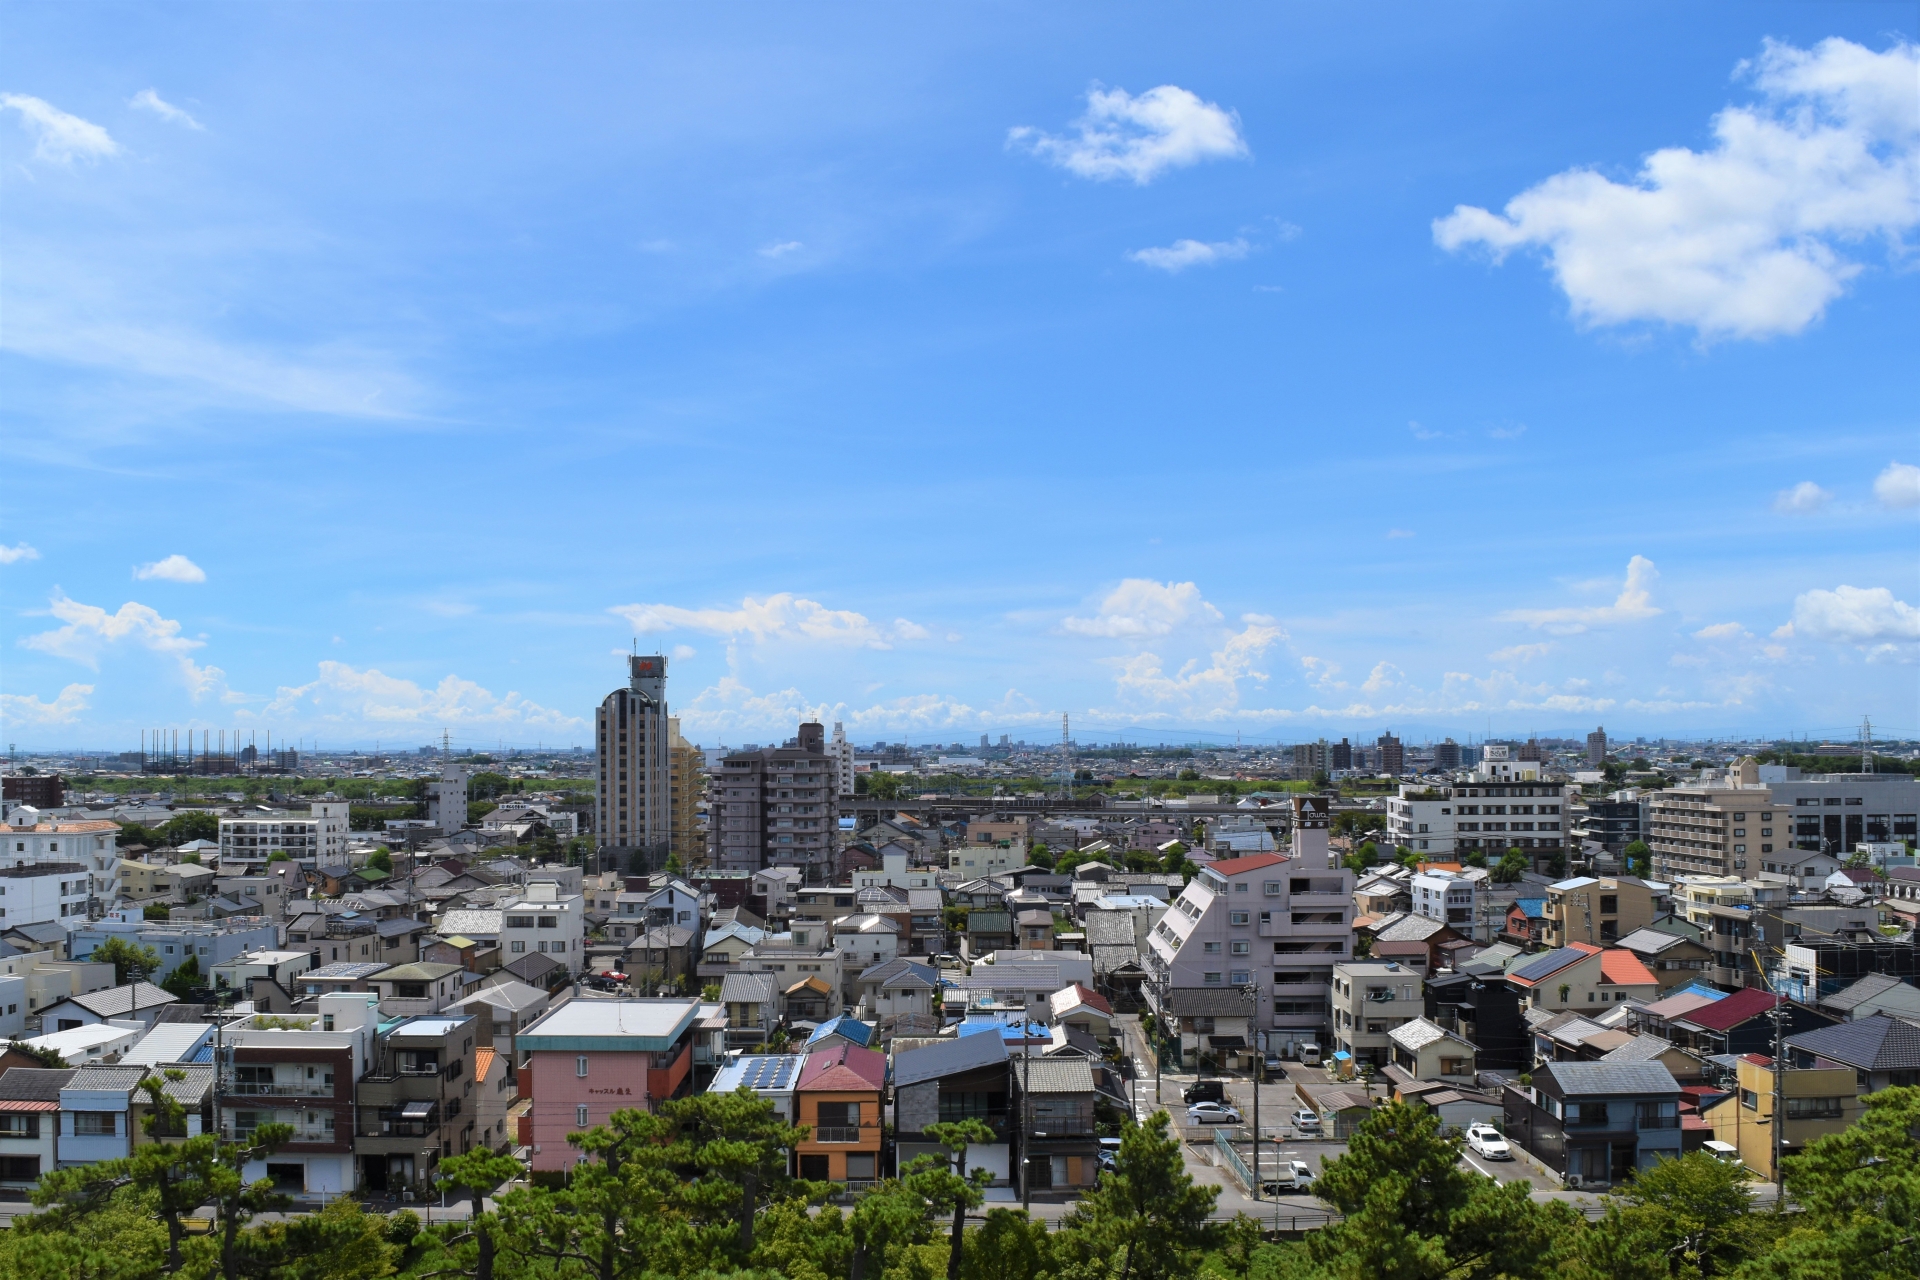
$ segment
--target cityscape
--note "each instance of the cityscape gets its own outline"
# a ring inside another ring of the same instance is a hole
[[[1246,8],[495,4],[75,3],[0,8],[0,408],[12,478],[0,528],[0,1279],[113,1280],[1920,1280],[1920,477],[1911,353],[1920,347],[1920,18],[1884,4]]]

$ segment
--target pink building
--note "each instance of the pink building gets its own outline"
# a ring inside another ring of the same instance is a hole
[[[678,1090],[690,1072],[701,1004],[693,999],[574,999],[555,1007],[518,1035],[521,1095],[531,1098],[531,1108],[520,1120],[519,1142],[530,1147],[534,1171],[561,1171],[587,1157],[567,1142],[567,1136],[606,1122],[613,1112],[627,1108],[652,1110]]]

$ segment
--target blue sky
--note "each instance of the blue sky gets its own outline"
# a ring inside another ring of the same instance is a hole
[[[5,735],[22,746],[134,747],[141,727],[203,727],[347,743],[576,743],[633,644],[673,654],[669,697],[702,742],[767,741],[809,713],[845,721],[855,738],[1055,737],[1065,711],[1081,737],[1283,739],[1401,733],[1846,734],[1867,713],[1883,733],[1919,734],[1914,351],[1920,348],[1920,82],[1911,9],[1876,5],[1218,7],[1203,14],[1154,6],[731,6],[718,15],[627,5],[12,6],[0,55],[0,401],[13,465],[0,523]]]

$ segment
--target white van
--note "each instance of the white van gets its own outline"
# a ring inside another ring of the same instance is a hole
[[[1322,1052],[1320,1047],[1317,1043],[1307,1042],[1299,1045],[1298,1049],[1300,1061],[1307,1066],[1320,1066],[1322,1061]]]
[[[1727,1164],[1738,1166],[1743,1164],[1739,1151],[1733,1145],[1717,1140],[1708,1140],[1703,1145],[1702,1149],[1711,1156]]]

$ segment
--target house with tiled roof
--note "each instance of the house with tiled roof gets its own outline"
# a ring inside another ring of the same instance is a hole
[[[1024,1171],[1034,1190],[1068,1190],[1092,1187],[1097,1179],[1098,1142],[1094,1112],[1098,1092],[1091,1062],[1079,1056],[1032,1057],[1009,1055],[1014,1091],[1011,1099],[1015,1142],[1014,1169]]]
[[[995,1185],[1007,1185],[1012,1177],[1010,1160],[1012,1121],[1009,1105],[1008,1051],[1004,1037],[996,1035],[962,1035],[957,1037],[928,1039],[907,1050],[896,1044],[892,1067],[898,1164],[903,1167],[922,1155],[942,1155],[945,1149],[924,1133],[935,1123],[961,1118],[979,1120],[992,1130],[993,1140],[968,1146],[967,1168],[989,1170]]]
[[[1645,1003],[1657,998],[1659,987],[1652,973],[1631,953],[1580,943],[1573,944],[1518,962],[1507,971],[1507,982],[1519,990],[1532,1009],[1557,1011],[1578,1010],[1592,1012],[1610,1004],[1634,999]]]
[[[1393,1064],[1417,1080],[1440,1080],[1470,1085],[1477,1079],[1477,1049],[1471,1042],[1424,1017],[1420,1017],[1398,1025],[1388,1032]]]
[[[1758,988],[1745,988],[1669,1020],[1669,1037],[1680,1046],[1702,1056],[1709,1056],[1770,1051],[1775,1039],[1773,1010],[1780,1005],[1786,1035],[1793,1035],[1833,1024],[1839,1019]]]
[[[79,1072],[76,1068],[52,1069],[33,1067],[12,1067],[0,1075],[0,1114],[7,1122],[0,1126],[0,1188],[23,1192],[36,1188],[43,1173],[55,1170],[61,1118],[61,1091]]]
[[[1858,1020],[1879,1013],[1920,1018],[1920,987],[1902,978],[1883,974],[1869,974],[1818,1001],[1817,1008],[1849,1020]]]
[[[1828,1059],[1851,1067],[1862,1079],[1861,1093],[1868,1094],[1888,1087],[1920,1084],[1920,1027],[1899,1018],[1877,1015],[1856,1021],[1852,1021],[1789,1036],[1786,1042],[1789,1062],[1796,1066],[1810,1065],[1818,1059]]]
[[[1112,1037],[1113,1009],[1108,1000],[1080,983],[1075,983],[1053,994],[1048,1000],[1053,1023],[1078,1029],[1100,1039],[1108,1039]]]
[[[809,1130],[793,1148],[794,1172],[801,1178],[859,1185],[883,1176],[880,1164],[883,1148],[882,1099],[887,1073],[886,1055],[843,1041],[809,1054],[794,1088],[796,1122]]]
[[[1553,1062],[1534,1069],[1531,1087],[1509,1086],[1503,1096],[1504,1134],[1577,1189],[1601,1188],[1622,1183],[1661,1158],[1678,1158],[1682,1148],[1679,1108],[1682,1090],[1672,1075],[1659,1062]]]
[[[1662,995],[1705,977],[1712,964],[1712,951],[1688,933],[1669,932],[1648,926],[1635,930],[1619,940],[1616,947],[1637,957],[1654,976]]]

